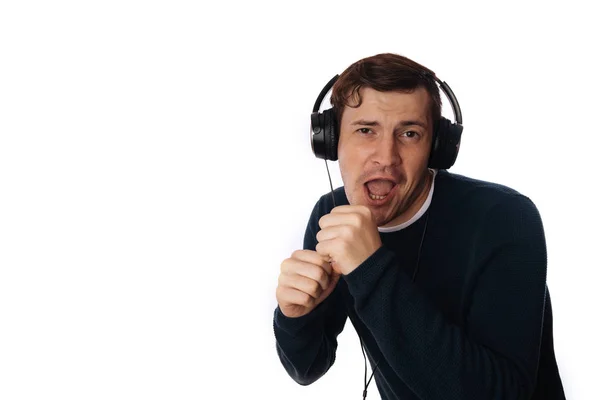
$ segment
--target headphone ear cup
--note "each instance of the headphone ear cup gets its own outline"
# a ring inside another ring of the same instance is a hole
[[[323,111],[323,125],[325,143],[326,155],[326,160],[336,161],[338,158],[337,149],[338,151],[338,139],[339,137],[338,132],[337,121],[335,113],[332,108]]]
[[[455,162],[458,154],[463,127],[461,125],[452,123],[447,119],[443,117],[437,122],[433,137],[431,152],[428,167],[438,169],[449,169]]]
[[[441,121],[437,121],[434,125],[430,154],[428,164],[428,168],[437,168],[436,163],[438,156],[440,144],[439,143],[440,129],[440,125]]]
[[[323,115],[317,112],[313,112],[311,115],[311,148],[314,154],[318,158],[325,158],[326,156],[325,138],[323,126]]]
[[[449,164],[447,168],[450,168],[455,162],[457,158],[459,152],[462,134],[463,130],[463,125],[456,123],[452,123],[450,126],[450,132],[449,155],[449,159],[448,157]]]

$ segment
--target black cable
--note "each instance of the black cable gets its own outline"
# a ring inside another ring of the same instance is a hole
[[[415,269],[413,273],[412,280],[412,282],[415,282],[417,272],[419,268],[421,255],[421,251],[425,236],[425,233],[427,229],[428,220],[429,216],[429,210],[427,210],[426,213],[426,217],[425,224],[419,247],[417,261]]]
[[[364,360],[365,370],[364,377],[364,381],[363,400],[366,400],[367,394],[367,389],[381,360],[378,361],[375,366],[370,377],[367,382],[367,364],[365,351],[362,336],[358,334],[360,342]],[[429,216],[429,210],[427,210],[425,224],[419,247],[417,261],[415,269],[413,273],[412,280],[413,284],[415,281],[417,272],[419,268],[421,253],[422,246],[424,241],[425,235],[427,228]],[[335,200],[333,191],[333,187],[328,167],[327,160],[324,160],[326,167],[330,185],[333,204],[335,208]]]
[[[366,400],[367,393],[367,389],[381,360],[381,358],[377,363],[375,367],[372,372],[371,376],[367,382],[367,365],[365,351],[364,346],[361,335],[359,333],[359,337],[365,365],[364,384],[363,396],[363,400]],[[425,236],[427,228],[429,216],[429,210],[426,210],[426,217],[423,231],[418,251],[418,256],[416,266],[412,278],[412,282],[414,283],[416,279],[417,272],[419,268],[421,255],[421,251]]]
[[[333,202],[333,206],[336,207],[335,200],[333,192],[333,188],[331,179],[328,167],[327,160],[325,160],[325,164],[327,169],[327,174],[328,174],[331,191],[331,194]]]
[[[379,360],[377,363],[375,367],[372,372],[371,376],[367,382],[367,363],[366,358],[363,341],[362,342],[362,338],[359,334],[359,339],[361,343],[361,348],[363,355],[365,365],[364,384],[363,396],[363,400],[366,400],[367,394],[367,389],[374,375],[374,374],[378,367],[379,363]]]

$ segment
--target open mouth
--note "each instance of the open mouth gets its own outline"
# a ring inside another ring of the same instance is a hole
[[[385,203],[386,199],[390,198],[395,189],[397,185],[395,182],[385,179],[376,179],[365,183],[364,185],[367,197],[371,200],[372,203],[378,204]]]

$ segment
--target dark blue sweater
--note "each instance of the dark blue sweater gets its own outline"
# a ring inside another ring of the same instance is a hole
[[[417,274],[412,281],[426,218],[422,217],[401,231],[380,234],[383,246],[352,272],[341,279],[332,294],[312,312],[300,318],[286,318],[277,307],[274,317],[274,327],[279,357],[288,374],[299,384],[306,385],[318,380],[334,363],[338,337],[348,317],[362,338],[372,367],[378,363],[375,380],[383,400],[394,399],[565,399],[553,349],[551,305],[546,285],[547,256],[543,227],[537,208],[528,198],[505,186],[476,180],[442,170],[437,173]],[[304,249],[315,249],[319,218],[333,209],[331,194],[326,194],[318,201],[309,220],[304,239]],[[334,191],[337,205],[349,204],[342,187]]]

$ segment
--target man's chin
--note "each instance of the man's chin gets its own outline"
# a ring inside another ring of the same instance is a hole
[[[394,218],[388,217],[378,217],[374,216],[374,221],[377,227],[382,227],[390,223],[393,219]]]
[[[363,206],[368,208],[371,212],[372,217],[377,226],[385,225],[385,224],[390,222],[394,217],[386,215],[389,211],[390,203],[383,206],[372,205],[372,203],[361,197],[359,201],[355,201],[349,198],[349,204],[355,206]]]
[[[381,207],[374,207],[367,204],[362,204],[371,210],[371,215],[373,220],[377,227],[380,227],[386,225],[394,219],[394,216],[388,216],[389,210],[382,209]]]

